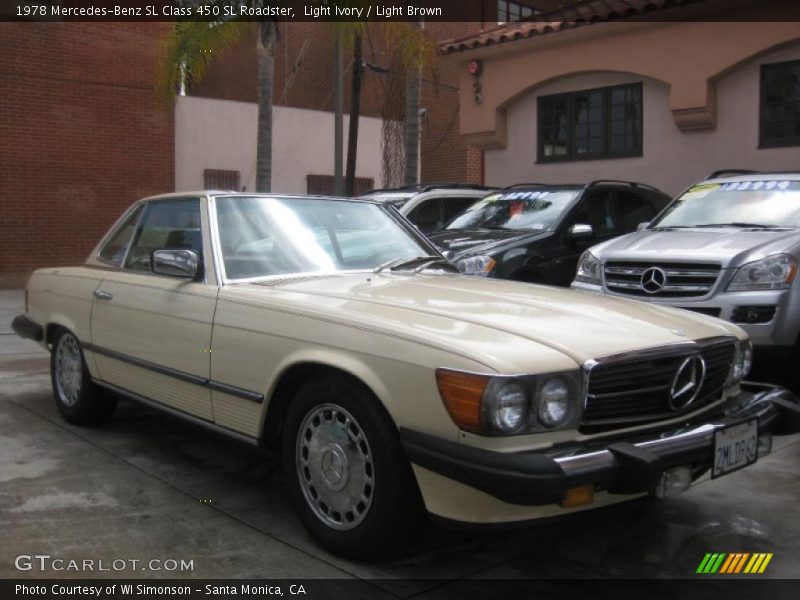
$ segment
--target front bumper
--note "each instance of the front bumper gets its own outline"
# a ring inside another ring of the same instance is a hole
[[[604,294],[614,297],[640,301],[712,315],[735,324],[744,330],[755,346],[764,348],[768,347],[791,348],[796,342],[800,333],[800,288],[777,290],[747,291],[725,291],[720,282],[707,297],[695,298],[665,298],[658,296],[636,296],[608,291],[604,286],[573,281],[570,288]],[[771,318],[762,322],[750,322],[735,316],[751,307],[757,307],[771,312]],[[727,284],[728,277],[723,277],[721,282]]]
[[[761,384],[741,384],[745,391],[727,401],[724,413],[708,421],[625,440],[619,440],[591,446],[587,444],[543,452],[502,453],[463,445],[423,433],[401,428],[401,438],[408,457],[411,462],[445,477],[479,490],[510,504],[537,506],[561,503],[568,489],[589,484],[612,494],[633,494],[649,492],[655,488],[665,471],[678,466],[690,466],[698,476],[712,465],[714,433],[721,428],[747,420],[758,419],[759,435],[792,433],[800,430],[800,406],[792,393],[783,388]]]

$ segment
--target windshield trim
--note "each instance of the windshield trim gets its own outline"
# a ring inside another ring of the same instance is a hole
[[[219,287],[220,286],[283,278],[291,278],[315,275],[328,275],[364,273],[372,273],[372,269],[341,270],[335,271],[316,271],[287,273],[241,278],[229,278],[225,271],[224,260],[219,232],[216,202],[220,199],[249,197],[247,198],[316,200],[351,202],[376,206],[390,217],[422,247],[428,250],[430,254],[440,256],[446,260],[437,247],[419,232],[396,208],[388,203],[383,203],[372,200],[361,200],[357,198],[342,197],[308,196],[285,194],[268,194],[248,193],[234,194],[226,193],[207,196],[208,204],[209,231],[211,239],[212,253]]]

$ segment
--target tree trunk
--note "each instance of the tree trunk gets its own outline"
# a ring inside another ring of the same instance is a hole
[[[404,175],[404,185],[412,185],[418,183],[418,159],[420,130],[419,125],[419,72],[417,68],[412,68],[407,71],[406,80],[406,98],[404,138],[404,160],[405,164]]]
[[[362,35],[356,31],[354,39],[352,77],[350,106],[345,185],[345,196],[353,196],[354,192],[360,112],[360,101],[362,82],[363,65],[362,44]]]
[[[265,21],[260,24],[259,31],[258,56],[258,82],[259,90],[258,113],[257,149],[256,172],[256,192],[271,192],[272,140],[273,77],[274,60],[277,35],[277,24],[273,21]]]

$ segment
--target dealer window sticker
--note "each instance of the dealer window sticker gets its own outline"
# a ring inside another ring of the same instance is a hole
[[[515,200],[531,200],[540,199],[545,197],[550,193],[547,191],[517,191],[515,192],[509,192],[498,196],[498,199],[510,201]]]
[[[779,191],[785,191],[800,190],[800,181],[759,180],[753,181],[732,182],[722,185],[721,191],[756,191],[763,190],[770,191],[774,190]],[[693,187],[690,192],[695,191]]]
[[[702,198],[713,192],[715,192],[723,187],[719,184],[700,184],[692,187],[681,198],[681,200],[693,200]]]

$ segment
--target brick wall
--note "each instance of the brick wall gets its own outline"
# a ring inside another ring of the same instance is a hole
[[[482,152],[467,145],[459,134],[459,96],[457,91],[459,71],[452,61],[438,61],[435,77],[429,77],[427,82],[423,82],[421,104],[427,111],[427,118],[422,121],[421,128],[422,136],[421,141],[422,147],[421,178],[423,182],[452,181],[466,181],[483,184],[482,171]],[[463,22],[461,23],[430,23],[426,25],[434,38],[440,41],[470,34],[480,30],[482,24],[478,22]]]
[[[4,23],[0,27],[0,189],[0,285],[16,285],[34,268],[80,263],[124,208],[140,197],[173,190],[174,124],[171,107],[161,104],[154,91],[154,74],[157,46],[165,25],[138,23]]]

